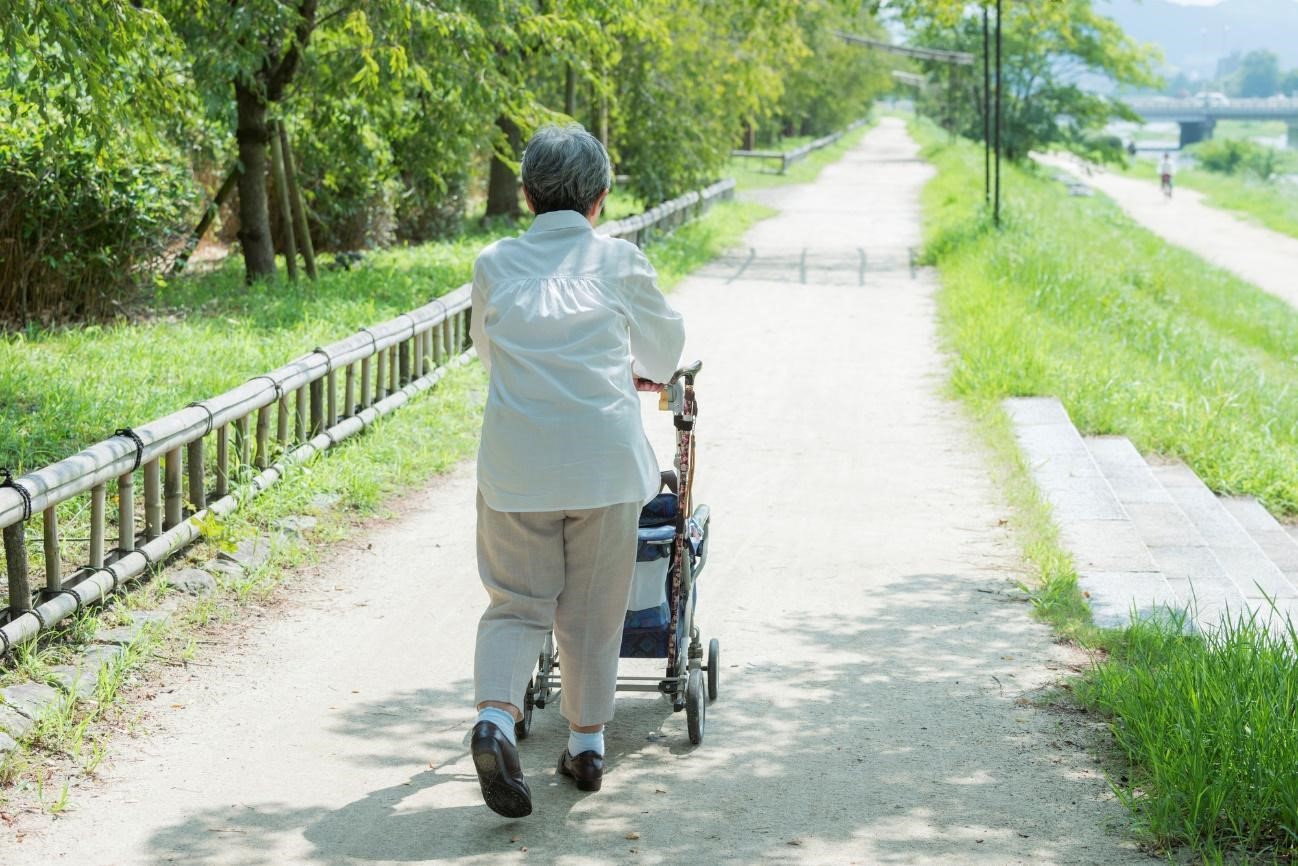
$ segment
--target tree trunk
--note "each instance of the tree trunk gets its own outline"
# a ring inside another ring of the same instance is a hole
[[[240,222],[239,236],[245,261],[245,278],[248,283],[273,276],[276,272],[273,243],[271,236],[266,181],[266,149],[269,139],[265,106],[258,93],[236,82],[237,138],[239,158],[243,170],[238,179]]]
[[[506,216],[512,219],[520,215],[518,187],[518,179],[513,169],[493,153],[490,165],[486,217]],[[502,115],[497,120],[497,125],[506,136],[511,153],[517,154],[522,147],[521,130],[509,117]]]
[[[746,121],[744,126],[743,135],[743,149],[748,150],[754,150],[756,146],[756,130],[751,121]]]

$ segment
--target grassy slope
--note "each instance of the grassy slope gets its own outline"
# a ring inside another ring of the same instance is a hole
[[[1184,458],[1215,490],[1256,495],[1277,513],[1298,513],[1298,373],[1291,360],[1298,341],[1298,312],[1283,302],[1139,228],[1106,198],[1072,198],[1054,182],[1012,166],[1006,174],[1005,230],[995,233],[980,213],[980,156],[973,147],[935,145],[929,153],[942,172],[923,194],[929,217],[929,254],[941,262],[945,282],[944,313],[948,337],[958,354],[952,381],[960,394],[983,400],[1026,394],[1057,394],[1083,431],[1128,435],[1141,450]]]
[[[1108,715],[1124,764],[1110,779],[1147,839],[1161,849],[1186,844],[1206,862],[1234,856],[1289,863],[1298,837],[1298,788],[1292,768],[1298,760],[1298,671],[1293,634],[1275,639],[1246,622],[1213,637],[1183,636],[1175,624],[1146,623],[1119,633],[1090,630],[1069,562],[997,405],[1006,395],[1057,394],[1084,431],[1126,434],[1144,450],[1175,454],[1187,460],[1216,488],[1260,494],[1274,507],[1294,511],[1298,408],[1288,396],[1297,383],[1290,352],[1298,333],[1298,312],[1159,240],[1130,222],[1107,200],[1071,198],[1055,183],[1013,167],[1006,176],[1007,214],[1003,231],[991,230],[980,207],[980,154],[969,144],[950,145],[932,127],[915,126],[940,173],[924,192],[929,257],[942,269],[944,288],[939,301],[944,335],[955,356],[952,386],[972,406],[1004,467],[1027,555],[1038,571],[1040,585],[1029,588],[1048,621],[1100,648],[1099,663],[1075,685],[1078,699]]]

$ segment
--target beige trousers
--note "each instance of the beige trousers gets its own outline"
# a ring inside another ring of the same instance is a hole
[[[598,725],[612,719],[620,642],[634,568],[640,503],[633,502],[592,509],[545,512],[496,512],[478,494],[477,503],[477,552],[480,577],[489,595],[489,605],[479,622],[475,656],[475,702],[504,701],[522,709],[527,683],[533,673],[547,633],[553,627],[560,658],[562,685],[560,712],[570,723],[581,726]]]

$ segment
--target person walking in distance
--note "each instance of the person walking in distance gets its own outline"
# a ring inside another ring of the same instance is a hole
[[[1169,152],[1165,152],[1160,162],[1159,171],[1161,182],[1161,188],[1165,197],[1171,199],[1173,192],[1173,185],[1174,165]]]
[[[608,153],[598,139],[576,125],[543,127],[527,142],[520,166],[524,195],[536,219],[523,235],[490,244],[475,261],[472,294],[471,337],[490,379],[478,456],[477,549],[479,573],[490,600],[478,626],[474,672],[477,714],[470,747],[485,803],[506,818],[530,815],[533,801],[518,756],[515,731],[527,685],[548,633],[553,629],[562,662],[561,712],[571,726],[557,769],[584,790],[599,790],[604,766],[603,725],[612,719],[620,640],[634,572],[640,510],[660,490],[660,470],[642,426],[638,390],[658,390],[676,371],[684,344],[684,323],[657,288],[655,271],[636,245],[594,232],[612,177]]]

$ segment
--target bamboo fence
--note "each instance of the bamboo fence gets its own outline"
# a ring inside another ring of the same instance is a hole
[[[0,612],[0,657],[82,608],[103,599],[200,537],[205,519],[226,516],[277,482],[292,467],[360,432],[438,382],[453,367],[473,357],[469,338],[470,286],[466,285],[421,307],[309,353],[229,391],[133,429],[124,429],[68,458],[0,484],[0,527],[3,531],[9,605]],[[726,180],[598,229],[602,234],[642,244],[707,211],[717,201],[734,197],[734,180]],[[56,508],[77,497],[89,498],[90,534],[86,563],[66,576]],[[40,515],[45,585],[33,593],[29,571],[27,525]],[[110,484],[115,493],[116,525],[108,518]],[[112,529],[117,547],[108,547]]]
[[[780,160],[779,174],[785,174],[788,167],[805,158],[813,152],[828,146],[836,142],[849,132],[868,122],[863,118],[849,124],[840,130],[788,151],[736,150],[731,151],[731,157]]]

